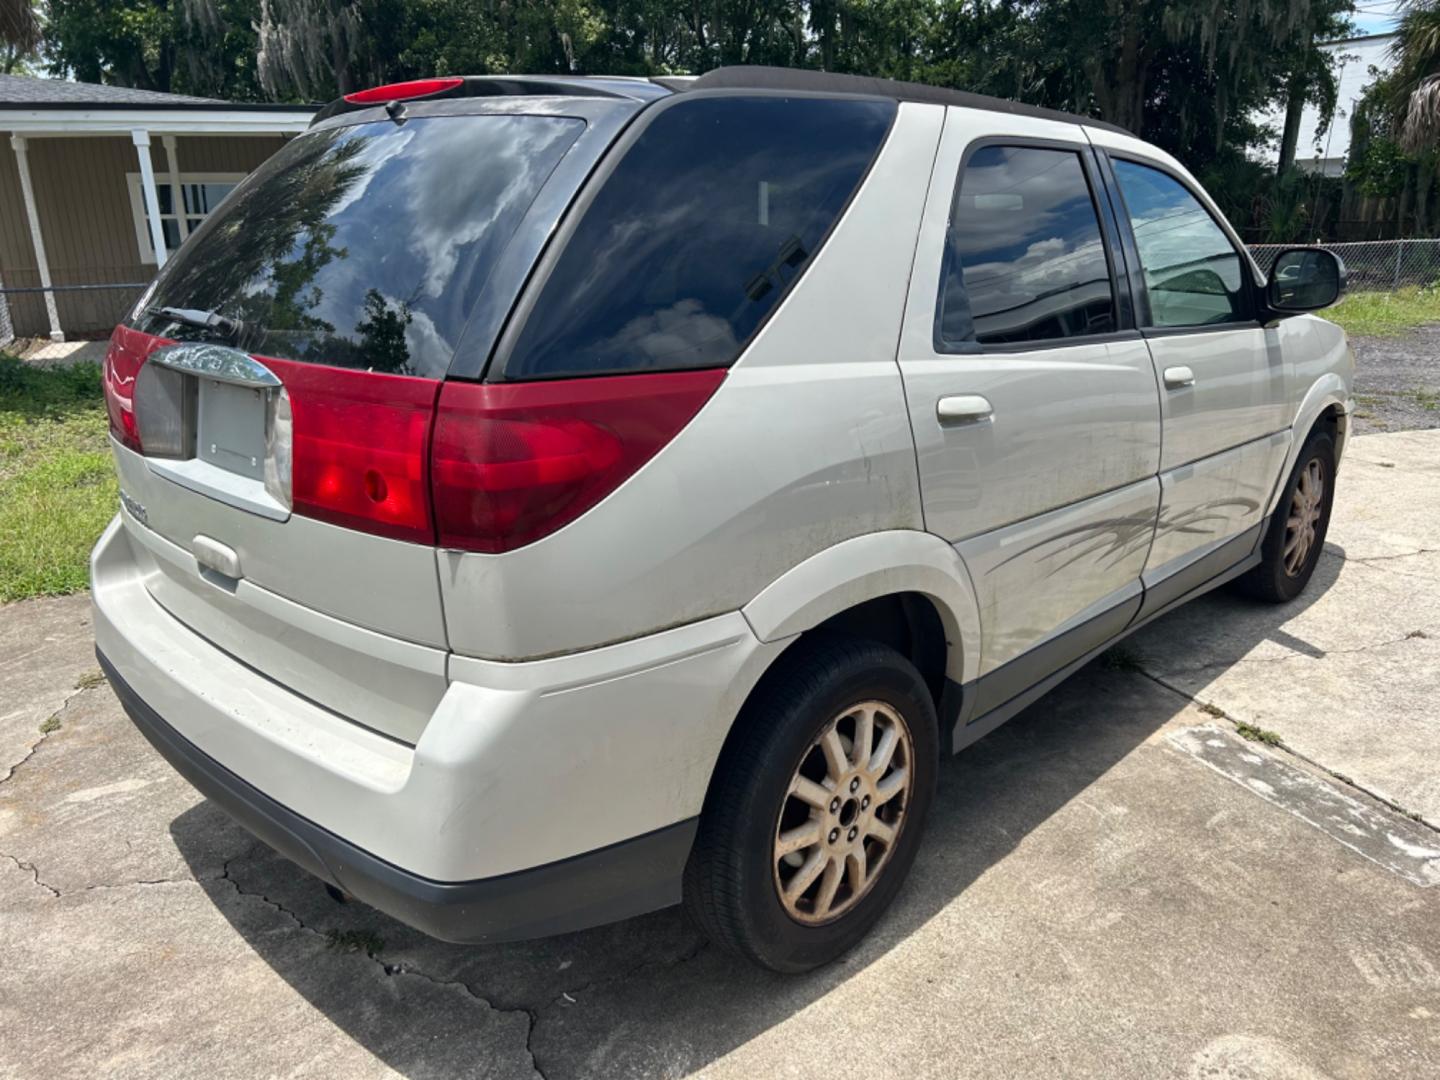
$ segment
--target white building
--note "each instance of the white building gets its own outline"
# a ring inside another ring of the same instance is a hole
[[[1338,88],[1336,111],[1331,123],[1323,133],[1319,131],[1320,117],[1317,106],[1307,104],[1302,115],[1296,153],[1296,166],[1308,172],[1317,172],[1327,176],[1338,176],[1343,173],[1351,136],[1350,120],[1355,105],[1378,74],[1387,73],[1394,65],[1389,51],[1397,36],[1393,33],[1384,33],[1326,43],[1321,47],[1336,57]],[[1256,157],[1273,165],[1278,162],[1280,138],[1283,131],[1285,110],[1282,102],[1278,108],[1262,115],[1261,121],[1275,130],[1275,138],[1272,144],[1256,152]]]

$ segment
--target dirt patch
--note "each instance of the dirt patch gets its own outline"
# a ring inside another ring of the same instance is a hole
[[[1356,399],[1355,434],[1415,429],[1440,428],[1440,325],[1421,327],[1410,334],[1395,338],[1352,337],[1357,366],[1354,390]]]

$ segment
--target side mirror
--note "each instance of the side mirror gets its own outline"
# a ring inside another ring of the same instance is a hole
[[[1342,260],[1330,250],[1313,247],[1298,247],[1282,250],[1275,260],[1266,287],[1266,303],[1271,310],[1280,313],[1293,313],[1319,310],[1336,304],[1344,294],[1347,274]]]

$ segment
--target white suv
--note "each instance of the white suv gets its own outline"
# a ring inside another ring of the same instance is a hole
[[[228,198],[177,253],[111,340],[105,378],[123,506],[93,554],[96,639],[103,666],[138,727],[196,787],[322,881],[447,941],[495,941],[573,930],[683,901],[712,939],[776,970],[801,971],[831,959],[860,939],[896,895],[917,852],[941,757],[978,739],[1121,637],[1189,598],[1236,577],[1269,601],[1298,594],[1318,561],[1348,422],[1353,361],[1341,330],[1304,312],[1338,300],[1345,273],[1332,254],[1309,248],[1283,253],[1268,283],[1212,203],[1175,160],[1113,126],[937,88],[814,73],[738,67],[691,80],[460,77],[383,87],[339,100]]]

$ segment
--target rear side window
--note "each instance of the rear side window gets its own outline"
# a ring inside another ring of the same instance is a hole
[[[540,188],[585,125],[578,119],[521,115],[473,115],[408,119],[402,126],[389,121],[311,131],[294,139],[221,204],[192,239],[168,264],[135,324],[144,331],[181,340],[219,339],[250,352],[284,359],[436,378],[443,377],[470,309]],[[217,313],[240,327],[223,336],[162,314],[161,308]]]
[[[813,257],[874,159],[896,110],[895,103],[872,100],[727,96],[680,101],[657,114],[627,151],[590,204],[551,271],[506,360],[503,377],[514,380],[609,373],[728,366]]]
[[[1156,169],[1118,158],[1112,164],[1133,229],[1149,302],[1151,327],[1187,327],[1243,321],[1251,317],[1242,260],[1222,229],[1190,191],[1176,179]]]
[[[1031,147],[984,146],[971,155],[964,167],[951,213],[936,332],[939,348],[963,352],[982,344],[1042,341],[1114,332],[1117,328],[1114,294],[1097,212],[1080,156],[1074,151]]]

